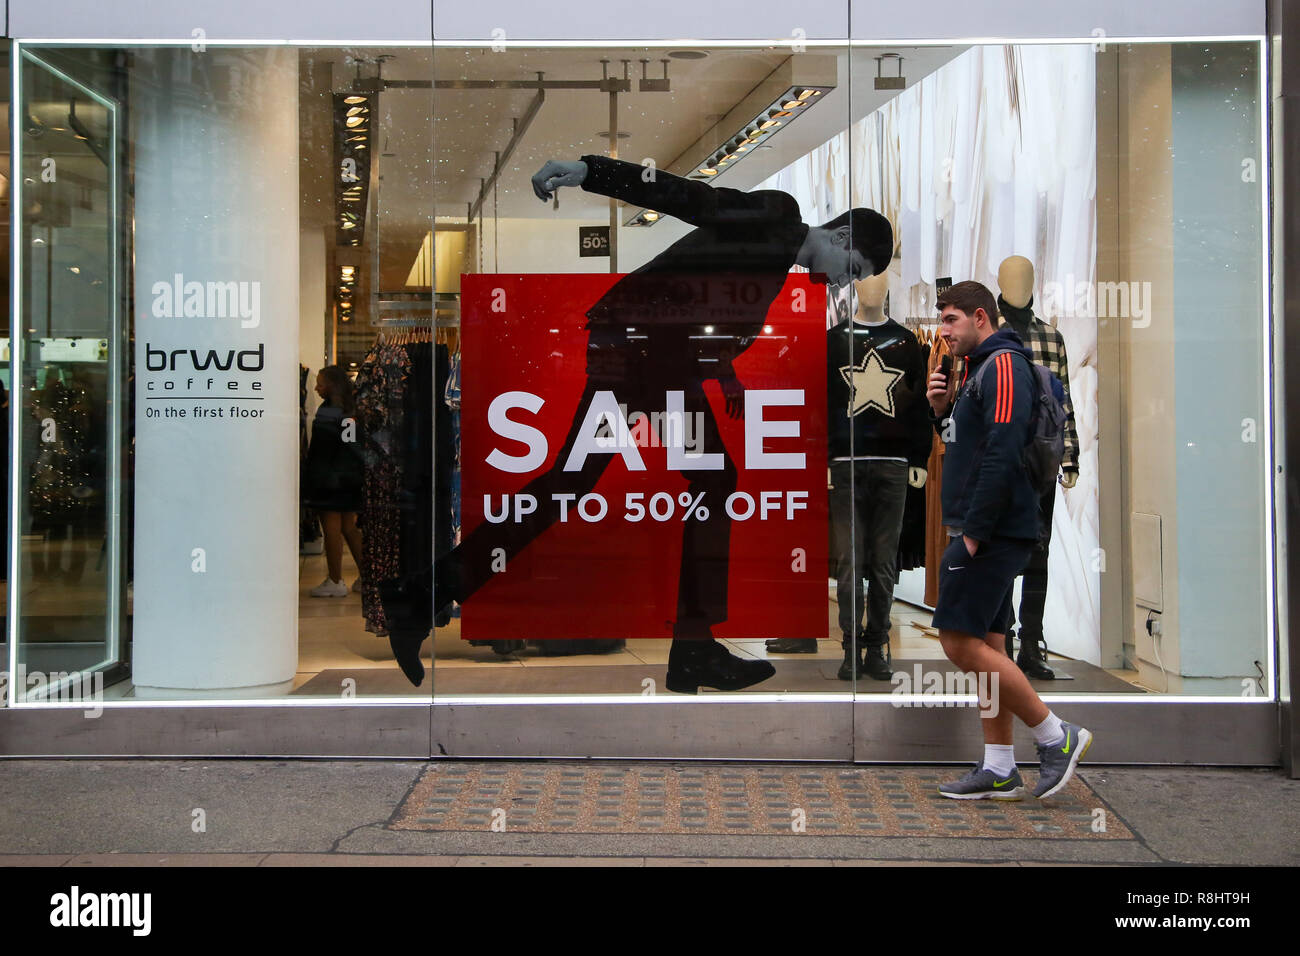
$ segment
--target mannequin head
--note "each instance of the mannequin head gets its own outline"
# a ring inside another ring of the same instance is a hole
[[[1028,305],[1032,297],[1034,281],[1034,267],[1027,258],[1020,256],[1010,256],[1001,263],[998,273],[998,283],[1001,296],[1012,308],[1023,309]]]
[[[889,288],[889,276],[887,271],[877,275],[869,276],[856,280],[854,284],[857,300],[857,306],[855,316],[858,320],[875,323],[884,318],[883,307]]]

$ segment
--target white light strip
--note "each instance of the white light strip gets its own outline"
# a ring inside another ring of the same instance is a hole
[[[10,365],[10,430],[11,448],[3,452],[11,455],[9,510],[9,562],[7,600],[8,679],[6,693],[6,707],[14,708],[16,701],[16,683],[12,676],[18,674],[19,603],[22,575],[20,522],[20,499],[23,469],[11,466],[22,461],[22,437],[24,424],[22,415],[23,341],[26,331],[21,292],[21,250],[25,246],[22,189],[23,180],[21,144],[22,124],[11,120],[14,115],[25,115],[20,86],[22,56],[20,42],[14,41],[11,48],[10,66],[11,72],[10,128],[11,142],[11,210],[13,225],[11,248],[10,295],[11,306]]]

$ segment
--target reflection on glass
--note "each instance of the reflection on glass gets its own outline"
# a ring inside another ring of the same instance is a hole
[[[22,180],[16,192],[22,203],[19,333],[12,352],[21,357],[14,388],[20,411],[17,526],[20,544],[17,582],[22,591],[14,695],[25,700],[65,700],[102,695],[106,677],[117,678],[123,651],[124,582],[117,512],[120,507],[121,421],[115,413],[121,382],[120,274],[115,231],[118,212],[117,103],[87,72],[27,54],[21,59]]]
[[[439,695],[650,693],[734,688],[758,692],[879,694],[957,680],[931,626],[946,535],[940,511],[946,444],[924,415],[924,379],[948,357],[934,301],[950,284],[973,278],[992,290],[1003,322],[1069,390],[1062,479],[1038,504],[1051,533],[1013,585],[1009,651],[1042,692],[1261,696],[1270,685],[1263,212],[1260,148],[1260,48],[1250,43],[911,48],[900,83],[877,84],[877,50],[621,50],[615,58],[667,60],[664,75],[623,81],[603,49],[234,49],[27,49],[19,65],[21,162],[8,182],[21,226],[12,373],[19,627],[14,662],[44,676],[16,696],[37,700],[96,672],[119,695],[428,698],[411,681],[436,662]],[[881,221],[836,219],[846,209],[878,210]]]

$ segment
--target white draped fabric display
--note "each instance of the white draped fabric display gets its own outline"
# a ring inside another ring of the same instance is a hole
[[[867,206],[886,215],[895,228],[896,258],[891,270],[891,315],[934,321],[935,279],[978,280],[996,292],[998,267],[1007,256],[1023,255],[1036,266],[1035,314],[1059,329],[1066,341],[1072,397],[1080,442],[1080,476],[1074,490],[1058,489],[1051,544],[1045,631],[1050,650],[1098,665],[1100,661],[1100,570],[1097,439],[1098,421],[1095,297],[1082,290],[1095,288],[1096,236],[1096,156],[1095,53],[1091,45],[983,46],[971,49],[756,188],[782,189],[797,198],[807,223],[820,225],[851,206]]]

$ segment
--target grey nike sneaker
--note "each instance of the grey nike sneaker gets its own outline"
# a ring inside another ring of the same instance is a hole
[[[990,799],[1015,801],[1023,799],[1024,785],[1018,770],[1014,768],[1008,777],[1000,779],[990,770],[985,769],[981,761],[975,768],[960,779],[941,784],[938,789],[941,795],[954,799]]]
[[[1039,780],[1033,792],[1035,797],[1042,799],[1052,796],[1064,788],[1072,776],[1079,761],[1089,749],[1093,736],[1088,730],[1079,726],[1062,722],[1062,729],[1065,735],[1064,740],[1054,745],[1037,745],[1040,762]]]

